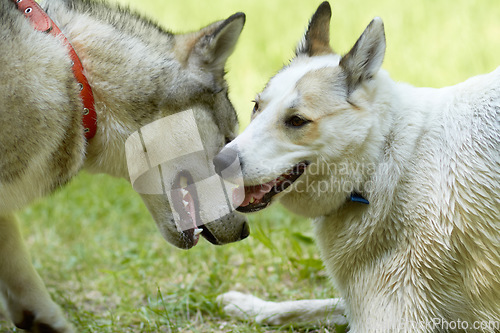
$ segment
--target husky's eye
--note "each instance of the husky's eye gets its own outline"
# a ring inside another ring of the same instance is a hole
[[[256,113],[258,111],[259,107],[259,103],[257,101],[253,100],[252,102],[254,102],[254,107],[252,113],[252,115]]]
[[[303,118],[303,117],[297,115],[293,115],[295,116],[292,116],[285,121],[285,124],[290,127],[292,127],[299,128],[312,121]]]

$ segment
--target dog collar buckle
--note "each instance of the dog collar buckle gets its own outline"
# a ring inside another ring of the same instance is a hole
[[[72,67],[73,73],[80,89],[80,96],[83,102],[82,119],[85,137],[88,141],[95,135],[97,127],[97,117],[94,104],[94,99],[92,91],[87,79],[83,72],[83,67],[79,58],[71,44],[54,22],[50,18],[46,12],[33,0],[12,0],[16,5],[17,9],[28,19],[35,30],[51,34],[58,39],[67,47],[72,63]]]

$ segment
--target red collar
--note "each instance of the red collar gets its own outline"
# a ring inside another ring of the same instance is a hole
[[[83,117],[82,121],[84,126],[85,137],[88,141],[95,135],[97,127],[97,116],[95,111],[93,94],[87,79],[83,73],[83,67],[74,49],[68,40],[54,22],[50,18],[44,10],[33,0],[12,0],[16,5],[19,11],[23,13],[25,17],[29,19],[32,25],[35,30],[49,33],[57,38],[67,47],[72,63],[73,73],[77,81],[80,88],[80,94],[83,104]]]

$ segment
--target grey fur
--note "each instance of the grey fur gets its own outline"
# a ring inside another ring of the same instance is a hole
[[[315,13],[310,20],[308,28],[302,40],[297,47],[295,52],[297,56],[301,54],[312,56],[333,53],[333,51],[330,46],[330,32],[329,32],[331,16],[332,14],[330,4],[326,1],[320,5]]]
[[[0,133],[0,268],[0,294],[6,299],[7,309],[13,322],[31,331],[47,328],[54,332],[73,332],[72,326],[66,322],[59,309],[50,299],[41,280],[29,262],[29,257],[21,239],[13,212],[66,183],[83,168],[91,172],[107,173],[114,176],[128,178],[124,144],[129,135],[150,122],[189,108],[200,110],[195,114],[206,151],[213,155],[228,141],[237,135],[237,115],[228,97],[228,89],[224,76],[224,66],[236,43],[245,21],[245,14],[239,13],[192,33],[176,35],[166,31],[154,23],[125,9],[87,0],[48,0],[44,3],[47,12],[71,42],[81,60],[94,94],[98,121],[97,135],[87,143],[84,138],[81,116],[82,103],[79,97],[77,84],[72,73],[68,53],[58,40],[47,34],[35,31],[11,1],[1,0],[0,5],[0,116],[2,129]],[[164,200],[142,196],[164,237],[177,247],[188,248],[195,244],[192,234],[175,230],[170,208]],[[248,227],[244,217],[235,214],[227,217],[228,221],[217,221],[204,226],[211,242],[221,244],[241,239],[248,235]]]
[[[375,18],[370,23],[352,48],[340,61],[340,67],[346,72],[347,85],[349,94],[363,81],[372,78],[380,69],[384,58],[386,45],[383,21],[379,18]]]

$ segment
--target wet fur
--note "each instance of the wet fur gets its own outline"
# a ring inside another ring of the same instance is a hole
[[[239,317],[249,316],[255,320],[279,325],[297,320],[329,319],[343,324],[341,313],[346,315],[353,333],[376,332],[430,332],[428,324],[437,318],[447,322],[468,321],[470,333],[474,322],[500,321],[500,154],[500,68],[489,74],[477,76],[455,86],[440,89],[418,88],[395,82],[380,67],[385,53],[385,37],[381,18],[374,19],[348,54],[341,56],[332,52],[325,54],[329,32],[330,6],[324,2],[318,9],[292,62],[270,80],[263,92],[256,97],[258,107],[249,126],[227,147],[238,151],[246,184],[252,185],[269,182],[294,165],[306,159],[313,163],[287,193],[276,196],[285,207],[297,213],[313,218],[313,224],[321,254],[331,279],[343,298],[325,302],[283,303],[266,302],[249,295],[231,292],[219,297],[228,312]],[[290,115],[299,115],[311,121],[297,129],[285,125]],[[369,200],[369,205],[352,202],[348,199],[354,191]],[[327,190],[307,187],[309,183],[317,184],[328,183]],[[486,331],[497,332],[498,327]]]

